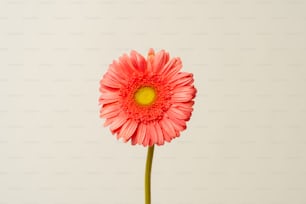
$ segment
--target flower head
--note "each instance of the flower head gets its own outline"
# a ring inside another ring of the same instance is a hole
[[[131,141],[133,145],[138,144],[145,146],[159,145],[163,145],[165,141],[169,142],[174,138],[179,136],[181,131],[186,130],[186,123],[190,118],[193,110],[194,98],[196,94],[196,90],[193,84],[194,81],[192,73],[180,72],[182,65],[181,59],[177,57],[170,59],[169,54],[163,50],[156,53],[151,48],[148,53],[147,59],[135,51],[131,51],[130,55],[123,55],[118,60],[114,60],[100,82],[100,94],[99,102],[101,106],[100,117],[106,119],[104,126],[110,126],[111,133],[116,134],[118,139],[122,137],[124,142]]]

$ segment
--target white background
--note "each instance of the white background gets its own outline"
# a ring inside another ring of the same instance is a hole
[[[125,1],[113,0],[0,0],[0,204],[127,204],[143,203],[143,180],[146,151],[142,146],[132,146],[116,140],[107,129],[102,127],[103,120],[99,119],[98,93],[99,81],[111,62],[122,54],[133,49],[145,54],[150,47],[168,50],[172,56],[181,56],[184,66],[183,71],[194,73],[198,92],[194,113],[186,131],[172,143],[156,148],[152,176],[152,204],[306,204],[306,198],[306,23],[306,0],[171,0],[161,1],[129,0]]]

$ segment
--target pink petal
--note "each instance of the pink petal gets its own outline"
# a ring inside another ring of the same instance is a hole
[[[123,141],[128,141],[130,138],[134,133],[137,128],[138,124],[138,123],[131,119],[130,119],[121,127],[120,131],[119,136],[120,139],[121,137],[125,140]]]
[[[119,91],[115,91],[111,92],[110,91],[106,92],[101,92],[101,94],[99,98],[99,103],[102,104],[107,104],[117,102],[119,99]],[[101,86],[100,91],[103,91]]]
[[[116,118],[117,117],[113,117],[111,118],[106,118],[106,119],[103,125],[105,127],[113,123],[113,122]]]
[[[168,111],[166,114],[166,118],[167,117],[171,120],[172,124],[172,126],[173,126],[175,130],[180,131],[182,131],[186,129],[186,120],[179,119],[175,117],[176,116],[172,114]]]
[[[195,97],[191,94],[177,93],[172,96],[172,100],[176,102],[187,102],[193,99]]]
[[[118,115],[111,125],[110,128],[112,131],[117,129],[121,127],[127,120],[127,117],[123,114],[119,114],[121,115]]]
[[[154,145],[157,141],[158,134],[157,136],[157,134],[153,123],[149,124],[147,126],[147,135],[148,133],[151,137],[150,136],[150,141],[149,145],[152,145],[152,142]]]
[[[132,50],[130,54],[131,56],[131,61],[133,65],[138,71],[143,72],[145,71],[147,64],[145,59],[142,55],[137,52],[133,50]]]
[[[100,113],[100,117],[107,118],[109,118],[117,116],[120,112],[120,107],[116,104],[109,104],[111,105],[106,105],[101,108]]]
[[[169,85],[170,83],[173,88],[179,86],[192,85],[194,81],[193,76],[193,74],[184,72],[180,72],[178,73],[172,77],[173,78],[169,80]]]
[[[151,146],[155,144],[150,138],[149,143],[148,145]]]
[[[164,117],[159,123],[161,127],[164,134],[164,139],[169,142],[169,141],[176,136],[176,132],[171,122],[168,118]],[[170,137],[170,140],[169,139]]]
[[[99,102],[99,104],[103,104],[102,105],[106,104],[110,104],[119,101],[115,99],[101,99],[100,97]]]
[[[185,87],[180,87],[173,90],[174,94],[172,96],[172,100],[176,102],[186,102],[190,101],[195,97],[196,93],[196,89],[192,86],[183,86]]]
[[[114,88],[120,88],[121,86],[120,81],[119,81],[110,74],[110,72],[108,72],[108,73],[104,75],[103,79],[100,81],[100,85],[102,85]]]
[[[115,92],[119,91],[119,88],[118,88],[107,86],[103,84],[101,84],[100,87],[100,93]]]
[[[153,64],[152,66],[154,60],[155,54],[155,53],[154,49],[150,48],[148,53],[147,60],[147,67],[146,72],[148,75],[152,75],[154,73],[153,66]]]
[[[130,76],[126,69],[122,64],[121,62],[120,64],[120,58],[119,61],[113,61],[113,65],[112,63],[113,68],[112,70],[116,76],[117,74],[118,78],[120,75],[121,80],[124,82],[128,80]]]
[[[161,127],[163,133],[163,137],[164,141],[170,142],[172,139],[166,131]]]
[[[137,144],[137,140],[135,136],[131,137],[131,143],[132,145],[136,145]]]
[[[188,120],[190,118],[191,114],[191,112],[189,111],[184,111],[179,109],[175,107],[171,107],[167,112],[168,114],[173,116],[173,118],[176,118],[184,120]]]
[[[169,61],[168,62],[164,67],[164,68],[161,73],[164,78],[166,79],[170,79],[180,71],[182,67],[182,63],[180,58],[174,58]]]
[[[157,135],[157,144],[159,145],[163,145],[164,143],[163,133],[161,128],[159,124],[158,123],[154,123],[155,131]]]
[[[188,102],[176,103],[171,106],[178,108],[177,109],[183,110],[181,111],[192,112],[193,110],[194,101],[190,101]]]
[[[147,64],[147,66],[145,71],[146,73],[146,74],[150,76],[154,74],[153,70],[152,59],[150,62],[148,59]]]
[[[134,143],[135,145],[135,137],[137,133],[137,131],[133,131],[135,132],[131,135],[133,136],[129,136],[131,137],[126,140],[125,139],[122,141],[127,142],[129,140],[131,140],[132,145]],[[133,141],[134,141],[134,142],[133,143]]]
[[[173,90],[173,92],[186,93],[190,93],[194,95],[196,92],[195,88],[193,86],[189,86],[188,85],[184,86],[178,87]]]
[[[136,140],[138,144],[142,144],[144,140],[146,133],[146,125],[145,125],[141,123],[140,123],[138,127],[138,128],[136,136]]]
[[[118,83],[124,84],[125,82],[125,80],[127,76],[124,72],[123,73],[120,65],[117,61],[114,60],[112,64],[109,65],[109,68],[106,74],[114,80],[120,82]]]
[[[142,144],[144,145],[142,146],[148,146],[149,144],[150,139],[151,137],[150,132],[146,131],[146,133]],[[147,126],[146,124],[146,128],[147,130]]]
[[[123,54],[123,56],[119,58],[119,63],[121,66],[121,67],[125,73],[128,73],[129,75],[130,76],[138,70],[135,68],[130,60],[129,56],[125,54],[124,56]]]
[[[153,48],[150,48],[148,52],[148,56],[154,56],[155,54],[155,52]]]
[[[102,92],[100,98],[103,99],[117,99],[118,101],[119,95],[119,91],[115,91],[117,92]]]
[[[153,72],[159,74],[162,69],[163,69],[165,65],[169,60],[169,54],[163,50],[162,50],[155,55],[152,65],[153,71]]]

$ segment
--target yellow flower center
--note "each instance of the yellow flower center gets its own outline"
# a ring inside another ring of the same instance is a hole
[[[134,95],[134,100],[140,105],[145,105],[143,106],[150,105],[155,101],[156,97],[156,92],[154,88],[147,86],[143,87],[142,87],[137,90]]]

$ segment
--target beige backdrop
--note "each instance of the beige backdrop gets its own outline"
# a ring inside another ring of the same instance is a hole
[[[0,0],[0,195],[0,204],[143,204],[143,179],[146,149],[139,146],[134,147],[116,140],[102,124],[98,116],[99,80],[110,62],[123,53],[135,49],[145,54],[150,47],[167,50],[174,56],[180,56],[184,64],[184,71],[194,72],[198,92],[194,113],[187,130],[170,144],[156,148],[153,167],[152,184],[153,204],[306,204],[306,34],[306,0],[171,0],[161,1],[131,0],[125,1],[111,0]]]

